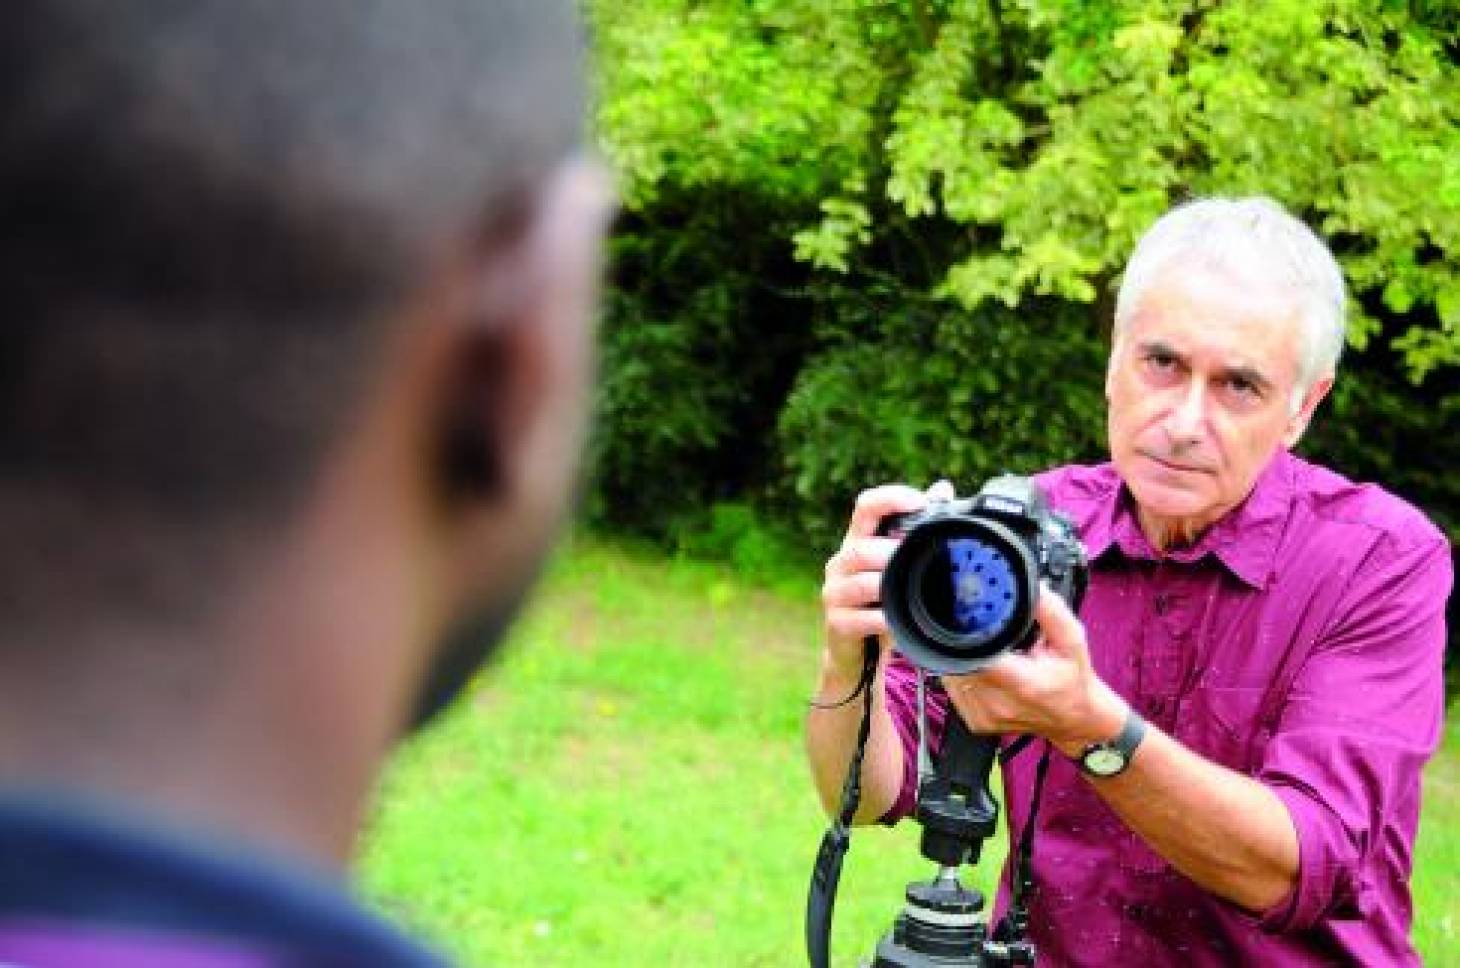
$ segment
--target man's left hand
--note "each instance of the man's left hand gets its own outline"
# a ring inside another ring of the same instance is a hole
[[[1043,633],[1028,651],[1007,651],[986,668],[968,675],[942,677],[948,695],[971,732],[992,734],[1029,733],[1044,737],[1069,757],[1077,757],[1091,743],[1109,741],[1121,731],[1129,706],[1096,674],[1091,664],[1084,627],[1059,595],[1042,586],[1034,615]]]

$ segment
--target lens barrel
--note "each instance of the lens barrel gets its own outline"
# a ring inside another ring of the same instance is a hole
[[[908,529],[883,574],[881,602],[898,648],[915,664],[937,674],[961,674],[981,668],[1006,649],[1022,645],[1033,636],[1033,606],[1038,593],[1038,568],[1029,541],[995,518],[954,510],[941,513],[937,507]]]

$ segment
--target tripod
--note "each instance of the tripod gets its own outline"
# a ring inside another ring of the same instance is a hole
[[[971,734],[959,716],[950,713],[941,751],[931,774],[921,780],[916,818],[923,826],[920,846],[921,854],[938,865],[938,871],[930,880],[910,882],[905,891],[906,904],[890,932],[879,941],[872,968],[999,968],[1034,964],[1036,950],[1023,936],[1028,919],[1019,905],[991,939],[980,916],[986,901],[978,890],[963,886],[958,877],[959,866],[978,862],[984,840],[994,834],[999,810],[988,789],[988,780],[998,752],[998,737]]]

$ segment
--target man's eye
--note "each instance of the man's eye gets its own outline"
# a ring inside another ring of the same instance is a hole
[[[1256,383],[1246,377],[1234,376],[1226,379],[1227,388],[1236,396],[1245,399],[1254,399],[1260,396],[1259,389]]]
[[[1163,373],[1174,371],[1178,362],[1175,356],[1166,353],[1152,352],[1145,357],[1145,362],[1148,368],[1154,372]]]

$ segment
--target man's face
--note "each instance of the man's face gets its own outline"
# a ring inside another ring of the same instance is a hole
[[[1109,445],[1115,466],[1137,501],[1143,528],[1159,545],[1187,542],[1246,498],[1257,478],[1278,449],[1295,443],[1331,381],[1319,381],[1306,395],[1296,415],[1290,407],[1298,376],[1302,325],[1293,300],[1270,287],[1255,286],[1226,274],[1200,268],[1167,272],[1139,302],[1113,348],[1106,381]]]

